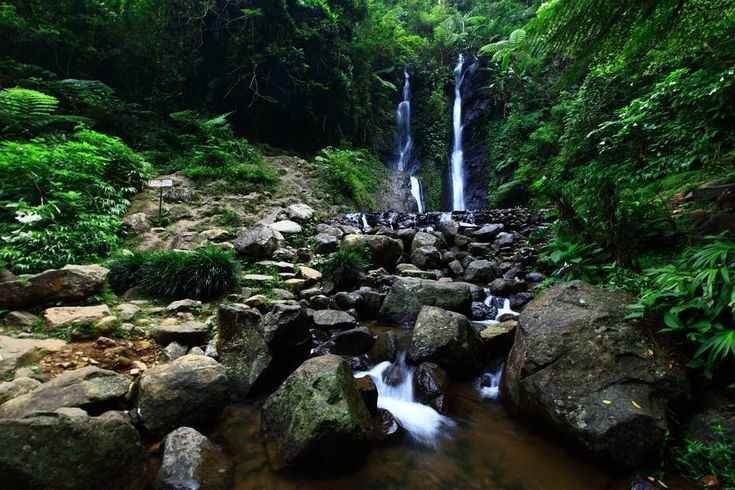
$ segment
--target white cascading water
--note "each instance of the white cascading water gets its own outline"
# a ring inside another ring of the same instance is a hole
[[[421,185],[419,179],[415,176],[410,176],[411,188],[411,193],[415,200],[417,205],[418,213],[424,213],[424,208],[423,199]]]
[[[368,376],[373,380],[378,392],[377,406],[390,412],[400,425],[413,439],[422,444],[429,446],[436,447],[446,431],[454,426],[454,422],[447,417],[442,415],[432,408],[415,401],[413,391],[413,369],[406,365],[404,352],[396,361],[397,367],[387,361],[381,362],[368,371],[355,373],[356,378]],[[401,381],[394,385],[386,383],[384,379],[384,374],[391,366],[400,370]]]
[[[461,88],[464,77],[464,56],[460,53],[457,65],[454,70],[455,80],[455,97],[453,111],[453,149],[451,157],[452,202],[454,211],[463,211],[466,209],[464,193],[464,161],[462,135],[463,130],[462,125],[462,95]]]
[[[500,395],[500,382],[502,377],[504,365],[502,364],[494,371],[490,371],[485,373],[476,381],[476,385],[481,397],[486,399],[497,400]]]
[[[398,134],[398,157],[396,163],[397,170],[404,172],[409,169],[411,163],[413,144],[411,129],[411,82],[409,73],[404,70],[404,84],[403,88],[402,99],[397,108],[396,115]],[[419,214],[424,212],[423,196],[420,181],[415,175],[411,175],[410,179],[411,185],[411,193],[416,202]]]

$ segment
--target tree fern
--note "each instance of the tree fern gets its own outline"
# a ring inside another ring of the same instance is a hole
[[[30,130],[45,126],[53,120],[52,115],[58,107],[58,99],[38,91],[16,87],[0,91],[0,124],[4,125],[4,130],[13,132]]]

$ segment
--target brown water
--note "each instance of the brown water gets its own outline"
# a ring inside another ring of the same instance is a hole
[[[400,440],[374,449],[359,469],[351,473],[328,479],[319,479],[290,472],[276,472],[269,467],[265,451],[259,437],[260,425],[257,407],[229,407],[223,422],[214,435],[215,440],[223,443],[230,454],[234,455],[236,463],[234,488],[238,490],[339,489],[389,490],[394,489],[423,490],[442,489],[545,490],[611,490],[621,488],[612,475],[601,468],[570,453],[509,417],[498,402],[481,399],[470,383],[455,386],[450,395],[450,415],[457,424],[449,438],[444,440],[436,450],[417,446],[408,440]]]

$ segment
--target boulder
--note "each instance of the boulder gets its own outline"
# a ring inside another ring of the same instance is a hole
[[[185,312],[189,312],[197,310],[202,307],[202,302],[197,300],[185,299],[181,299],[183,300],[178,300],[171,303],[166,307],[166,311],[173,313]]]
[[[376,290],[369,287],[361,287],[357,292],[360,298],[356,305],[360,318],[367,319],[372,319],[377,316],[386,295]]]
[[[315,236],[314,240],[315,246],[315,252],[322,255],[331,253],[337,251],[339,244],[339,238],[334,235],[324,233],[320,233]]]
[[[512,346],[514,334],[518,324],[517,320],[507,320],[497,324],[487,326],[480,331],[480,335],[488,357],[493,358],[506,355]]]
[[[305,266],[299,266],[299,273],[301,277],[311,283],[317,282],[322,279],[322,273],[315,269]]]
[[[312,315],[314,327],[325,330],[347,330],[357,327],[357,321],[353,316],[346,312],[338,310],[315,310]]]
[[[129,303],[124,303],[117,306],[116,310],[117,316],[120,320],[125,322],[131,320],[136,317],[141,310],[141,308],[135,304]]]
[[[193,428],[182,427],[168,434],[163,442],[163,456],[156,483],[156,490],[175,490],[190,489],[213,490],[226,490],[230,488],[231,464],[225,454],[207,438]]]
[[[0,419],[0,470],[3,480],[3,488],[18,490],[50,489],[59,490],[127,490],[133,488],[143,488],[143,465],[145,457],[139,434],[128,418],[114,412],[109,412],[98,417],[89,417],[80,409],[65,409],[58,412],[20,419]]]
[[[286,211],[288,216],[292,219],[299,222],[305,222],[310,220],[314,217],[315,211],[313,208],[306,204],[302,203],[294,204],[288,206]]]
[[[287,220],[282,220],[269,225],[273,229],[282,234],[285,235],[297,234],[302,232],[302,226],[297,223],[293,221]]]
[[[406,351],[410,342],[410,332],[402,329],[400,330],[389,330],[379,335],[373,346],[368,354],[369,359],[375,364],[385,361],[394,362],[398,357],[399,353]]]
[[[178,324],[165,324],[154,327],[150,333],[159,345],[167,345],[174,342],[187,346],[196,346],[206,344],[209,336],[209,328],[205,323],[198,321],[193,320]]]
[[[32,391],[41,385],[40,381],[27,377],[18,377],[11,381],[0,383],[0,406],[9,400],[28,393]]]
[[[47,329],[52,330],[70,326],[91,325],[111,315],[111,311],[107,305],[96,305],[98,306],[76,307],[61,307],[49,308],[44,311],[44,318]]]
[[[528,417],[553,429],[593,454],[619,468],[628,469],[657,460],[663,448],[669,427],[666,415],[671,402],[687,395],[688,385],[684,372],[661,347],[653,343],[640,327],[626,320],[626,306],[633,300],[622,292],[598,288],[579,282],[556,284],[526,307],[520,318],[513,347],[509,356],[501,384],[502,398],[512,413]]]
[[[422,269],[434,269],[441,266],[441,252],[436,247],[430,246],[421,247],[414,250],[411,255],[411,263]]]
[[[31,313],[23,311],[11,311],[4,317],[4,321],[5,325],[25,328],[34,326],[39,323],[41,319],[37,316]]]
[[[503,224],[487,224],[476,230],[471,234],[477,241],[482,242],[492,242],[504,228],[505,228]]]
[[[411,244],[411,252],[423,247],[434,247],[438,249],[446,248],[446,244],[441,236],[432,233],[424,232],[417,232],[414,237]]]
[[[151,229],[151,225],[146,214],[142,212],[127,215],[123,219],[123,225],[128,229],[138,234],[145,233]]]
[[[340,246],[342,250],[353,250],[360,251],[369,248],[371,259],[374,264],[389,269],[393,269],[403,253],[403,241],[383,235],[359,235],[351,234],[344,237]]]
[[[103,289],[109,270],[98,265],[68,265],[60,269],[54,269],[45,271],[38,274],[21,276],[13,280],[0,282],[0,309],[17,309],[30,306],[63,301],[80,301],[102,290]]]
[[[137,411],[144,429],[159,437],[182,425],[200,427],[218,417],[228,400],[228,383],[225,368],[209,356],[187,355],[177,359],[170,363],[156,366],[144,372],[140,381],[137,400]]]
[[[476,374],[482,369],[482,343],[480,337],[463,315],[432,306],[426,306],[421,309],[414,327],[408,352],[409,359],[416,364],[428,361],[436,363],[454,377],[465,378]]]
[[[8,373],[11,373],[18,368],[30,365],[38,361],[51,352],[55,352],[60,350],[66,345],[65,341],[58,339],[24,339],[0,335],[0,376],[4,376]]]
[[[496,264],[487,260],[476,260],[469,263],[464,273],[464,279],[469,282],[486,284],[494,279],[497,275],[497,271]]]
[[[472,291],[469,284],[464,283],[442,282],[432,280],[403,277],[404,278],[396,278],[381,307],[378,318],[389,323],[399,325],[412,325],[416,319],[422,306],[435,306],[460,313],[469,314],[472,302]]]
[[[131,387],[132,381],[128,376],[91,366],[75,370],[65,372],[48,382],[25,394],[14,398],[0,405],[0,418],[21,418],[44,412],[51,412],[63,407],[71,407],[80,408],[95,415],[111,409],[123,408],[126,398]]]
[[[185,346],[176,342],[171,342],[165,347],[161,353],[161,357],[163,362],[169,362],[179,358],[187,354],[188,350],[187,346]]]
[[[339,465],[346,462],[354,462],[367,448],[368,433],[371,427],[370,414],[358,390],[349,367],[340,356],[326,355],[307,360],[268,398],[263,406],[263,422],[265,432],[273,445],[280,463],[291,465],[303,464],[311,468]]]
[[[493,243],[493,249],[498,250],[512,246],[515,242],[515,238],[513,233],[502,232],[497,235],[497,237]]]
[[[359,327],[339,332],[333,337],[334,344],[331,350],[332,353],[342,355],[359,356],[369,351],[375,342],[374,338],[367,327]]]
[[[446,392],[449,386],[449,381],[445,371],[436,364],[431,362],[423,362],[418,367],[415,372],[413,380],[415,397],[418,402],[431,406],[440,412],[446,412],[447,407],[445,402]]]
[[[258,224],[251,228],[247,229],[241,230],[234,244],[236,252],[243,256],[253,258],[266,259],[271,258],[284,239],[282,234],[268,225]]]

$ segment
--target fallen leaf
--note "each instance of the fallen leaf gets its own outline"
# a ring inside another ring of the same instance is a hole
[[[663,481],[659,480],[657,480],[657,483],[664,488],[669,488]]]
[[[715,475],[707,475],[702,478],[702,482],[703,486],[710,488],[720,487],[719,486],[719,481]]]
[[[602,400],[602,403],[606,405],[610,405],[613,403],[609,400]]]
[[[636,401],[632,400],[631,402],[633,406],[637,409],[641,409],[642,408]]]

